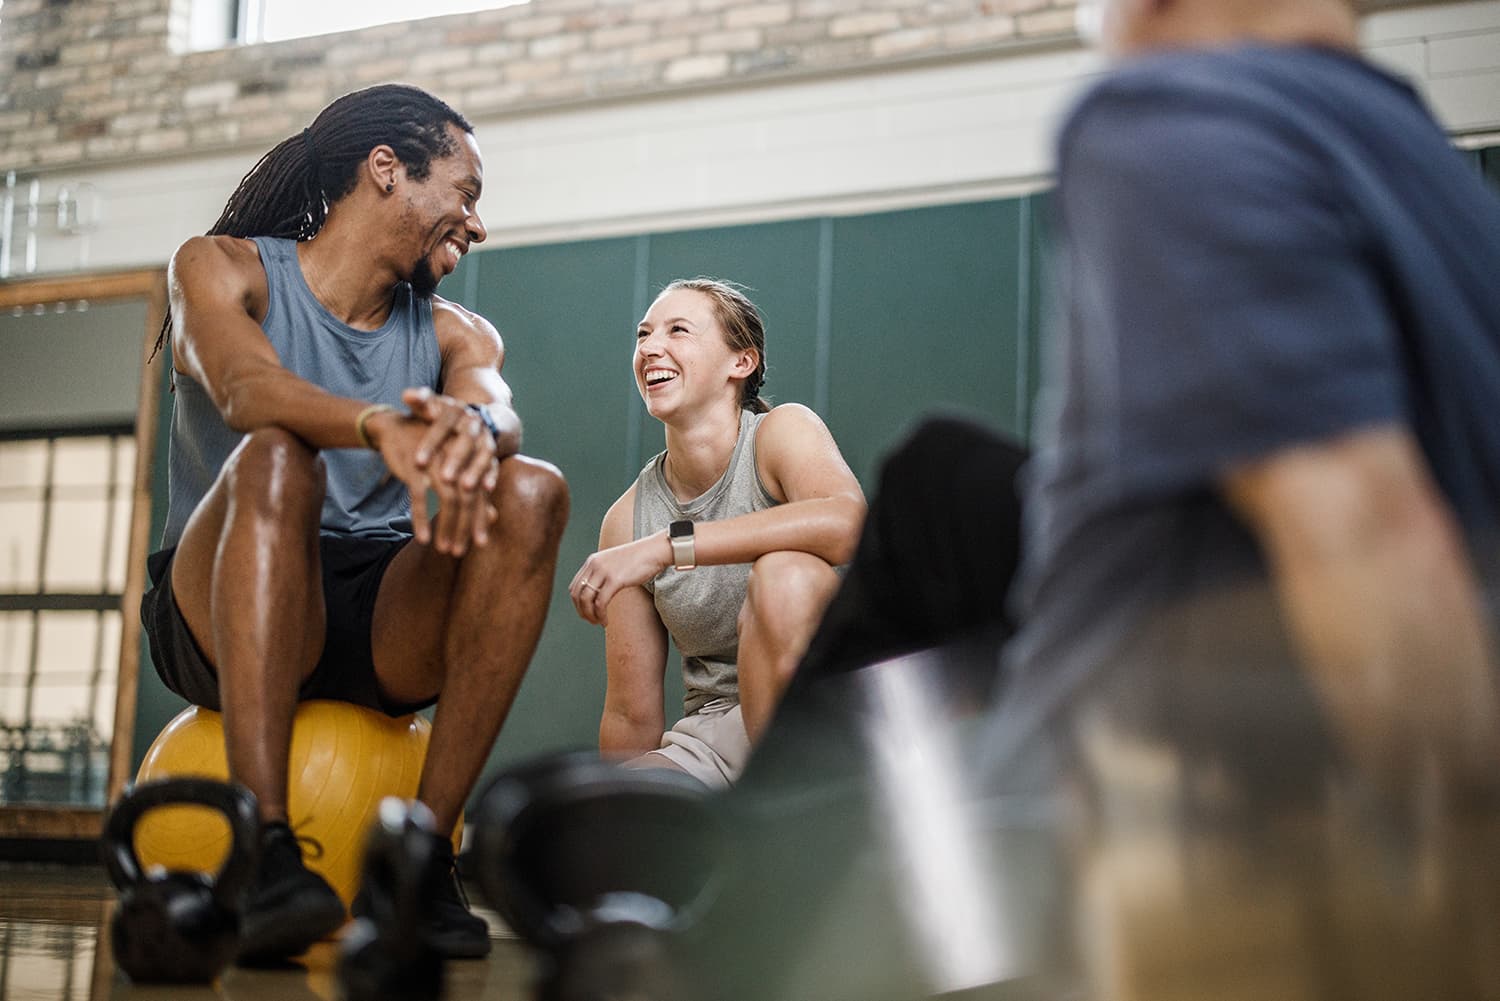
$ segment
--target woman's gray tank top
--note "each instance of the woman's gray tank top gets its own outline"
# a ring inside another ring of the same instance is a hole
[[[684,711],[690,715],[715,698],[738,698],[737,671],[738,642],[736,621],[745,597],[750,564],[701,566],[682,573],[670,567],[644,586],[653,594],[656,610],[682,656],[685,686]],[[683,504],[676,499],[664,477],[665,450],[650,460],[637,478],[634,515],[634,537],[638,539],[667,527],[672,521],[685,519],[700,522],[723,520],[777,505],[759,477],[755,445],[759,424],[765,415],[742,411],[738,438],[726,472],[705,494]]]
[[[266,275],[269,297],[263,329],[284,368],[338,396],[401,407],[401,392],[411,386],[439,387],[441,358],[433,325],[431,300],[415,297],[406,283],[397,286],[389,319],[376,331],[361,331],[338,320],[317,300],[304,280],[293,240],[254,237]],[[243,436],[227,427],[204,387],[179,371],[176,376],[169,455],[168,513],[161,548],[175,547],[190,516]],[[322,452],[327,467],[327,489],[320,523],[324,533],[396,539],[411,532],[409,497],[403,483],[387,476],[387,468],[377,452],[360,449],[329,449]]]

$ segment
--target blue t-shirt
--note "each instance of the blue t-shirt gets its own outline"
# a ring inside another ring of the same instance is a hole
[[[1237,464],[1372,426],[1410,427],[1471,542],[1492,535],[1500,506],[1500,203],[1459,155],[1410,86],[1352,55],[1322,48],[1249,46],[1226,51],[1173,53],[1144,59],[1112,73],[1083,98],[1061,132],[1057,208],[1065,311],[1055,335],[1039,411],[1039,445],[1027,486],[1026,556],[1016,596],[1023,626],[1006,659],[1015,711],[1034,720],[1107,666],[1146,663],[1251,671],[1292,662],[1260,552],[1217,490],[1222,474]]]

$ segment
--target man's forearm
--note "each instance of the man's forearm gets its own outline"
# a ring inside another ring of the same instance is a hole
[[[1435,764],[1452,776],[1487,782],[1500,763],[1500,712],[1493,636],[1474,571],[1456,523],[1429,478],[1414,442],[1405,431],[1379,428],[1324,445],[1290,451],[1229,477],[1228,496],[1256,533],[1267,556],[1287,623],[1306,669],[1336,727],[1362,763],[1387,779],[1405,784],[1422,767]]]
[[[1278,563],[1277,581],[1283,606],[1305,666],[1340,731],[1360,759],[1383,774],[1404,781],[1431,757],[1446,768],[1480,775],[1500,765],[1495,753],[1497,709],[1491,636],[1471,570],[1452,540],[1435,544],[1429,533],[1425,539],[1410,535],[1336,562],[1289,554]]]
[[[369,402],[340,397],[288,372],[268,371],[259,376],[240,379],[226,388],[219,408],[227,426],[240,433],[247,433],[267,427],[279,427],[289,431],[318,448],[341,448],[362,447],[355,421]]]

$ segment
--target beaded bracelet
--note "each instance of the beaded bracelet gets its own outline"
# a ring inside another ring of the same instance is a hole
[[[368,419],[378,413],[387,412],[396,412],[396,408],[388,404],[373,404],[361,410],[356,419],[356,430],[359,441],[365,449],[374,450],[376,447],[369,437],[367,431],[366,426]]]

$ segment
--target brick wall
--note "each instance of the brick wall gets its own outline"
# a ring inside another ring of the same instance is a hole
[[[400,80],[427,87],[473,118],[606,99],[821,73],[876,64],[1009,48],[1072,36],[1072,0],[539,0],[513,7],[256,46],[180,53],[190,0],[6,0],[0,12],[0,73],[7,77],[0,98],[0,169],[51,169],[262,145],[300,128],[320,108],[339,94],[379,81]]]

